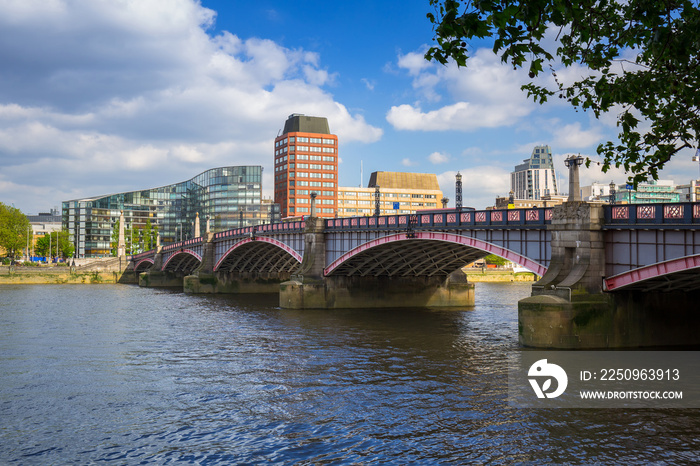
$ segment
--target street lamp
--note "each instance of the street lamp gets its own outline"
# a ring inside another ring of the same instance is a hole
[[[610,204],[615,204],[616,188],[616,186],[614,182],[612,180],[609,185],[609,192],[610,200]]]
[[[462,176],[459,171],[456,175],[455,190],[455,196],[456,194],[455,202],[455,206],[457,211],[462,211]]]
[[[564,162],[566,167],[569,169],[569,195],[568,202],[577,201],[581,201],[580,185],[579,178],[579,171],[578,167],[582,165],[585,159],[580,155],[572,155],[566,158]]]

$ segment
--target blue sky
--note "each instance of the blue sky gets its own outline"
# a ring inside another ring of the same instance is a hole
[[[473,42],[473,58],[465,69],[428,63],[421,57],[432,40],[428,0],[330,2],[312,1],[138,0],[6,0],[0,3],[0,160],[0,200],[29,213],[44,212],[65,200],[155,187],[187,180],[207,169],[227,165],[258,164],[265,168],[264,195],[272,196],[273,140],[291,112],[328,117],[331,131],[339,136],[340,185],[360,185],[360,164],[364,166],[364,186],[373,170],[436,173],[444,193],[454,203],[454,175],[459,170],[464,176],[464,203],[481,209],[509,191],[509,172],[539,144],[551,145],[563,192],[568,187],[562,160],[571,152],[594,157],[596,145],[616,135],[615,113],[597,120],[557,101],[543,107],[533,103],[518,88],[528,80],[525,72],[502,65],[486,43]],[[683,184],[699,173],[691,149],[678,155],[661,176]],[[620,169],[603,175],[596,166],[582,173],[582,183],[624,181],[627,177]],[[587,72],[578,68],[558,71],[561,79],[572,79]]]

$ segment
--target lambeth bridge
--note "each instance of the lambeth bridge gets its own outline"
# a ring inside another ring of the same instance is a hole
[[[519,303],[520,341],[527,345],[541,347],[610,347],[698,343],[700,283],[700,203],[624,205],[602,205],[573,201],[551,208],[499,210],[447,210],[419,214],[325,219],[312,216],[303,221],[263,225],[213,233],[132,256],[129,268],[138,273],[141,286],[183,286],[187,293],[279,292],[282,308],[413,307],[468,306],[474,302],[474,288],[460,271],[465,265],[493,253],[528,269],[542,278],[533,285],[532,296]]]

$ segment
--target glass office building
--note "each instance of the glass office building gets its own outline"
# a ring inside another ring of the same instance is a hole
[[[136,232],[145,231],[148,222],[159,232],[161,245],[193,238],[195,230],[194,223],[199,213],[200,233],[204,235],[208,218],[213,232],[279,221],[279,206],[271,202],[265,202],[262,198],[262,166],[237,166],[216,168],[206,171],[187,181],[158,188],[66,201],[62,203],[62,225],[69,231],[76,250],[76,257],[103,257],[111,255],[113,233],[121,211],[124,211],[125,227]],[[144,247],[145,241],[138,235],[137,241],[127,237],[127,244],[133,244],[132,253],[140,252]]]

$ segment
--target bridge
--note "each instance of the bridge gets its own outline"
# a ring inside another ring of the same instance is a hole
[[[474,289],[460,269],[464,266],[491,253],[529,269],[542,278],[534,284],[532,296],[519,303],[520,337],[522,344],[540,347],[588,347],[629,346],[698,340],[688,332],[688,322],[698,322],[695,310],[700,284],[700,204],[597,205],[572,200],[558,207],[509,210],[456,210],[404,215],[323,219],[312,216],[303,221],[256,226],[215,233],[158,248],[130,258],[142,286],[183,286],[187,293],[279,292],[281,308],[312,308],[451,306],[474,305]],[[645,313],[644,326],[635,330],[624,321]],[[661,331],[672,320],[674,331]]]

